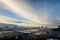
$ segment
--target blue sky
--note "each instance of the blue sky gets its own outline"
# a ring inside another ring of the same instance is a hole
[[[4,0],[6,1],[2,0],[0,4],[1,5],[0,10],[0,15],[2,15],[13,18],[13,19],[24,20],[26,22],[32,22],[30,21],[42,24],[53,24],[58,23],[56,24],[60,23],[60,0],[14,0],[16,1],[12,0]],[[9,2],[9,3],[8,4],[8,2]],[[11,4],[12,3],[14,4]],[[15,3],[16,3],[16,4],[15,5]],[[16,9],[17,9],[17,10],[16,11]]]
[[[47,17],[47,19],[53,21],[53,23],[60,23],[60,0],[28,0],[27,3],[28,1],[29,5],[31,5],[35,11],[36,11],[38,16],[41,17],[46,18],[45,17],[46,15]],[[44,19],[43,19],[41,20],[46,20]],[[43,16],[44,16],[44,17],[43,17]]]
[[[49,12],[50,13],[50,17],[55,20],[57,20],[54,18],[59,18],[60,16],[60,0],[32,0],[34,1],[30,0],[27,2],[34,8],[36,12],[40,12],[38,14],[42,11],[45,12]]]

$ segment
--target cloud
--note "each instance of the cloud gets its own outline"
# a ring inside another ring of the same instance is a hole
[[[4,22],[9,22],[13,23],[14,22],[18,22],[20,20],[15,19],[5,16],[0,15],[0,22],[6,23]]]
[[[28,6],[30,5],[27,5],[24,1],[20,1],[20,3],[15,2],[17,1],[11,0],[1,0],[1,2],[5,4],[7,9],[8,9],[13,12],[14,12],[18,15],[20,16],[20,15],[25,18],[34,22],[40,23],[38,22],[40,22],[39,18],[34,14],[36,13],[32,11],[31,12],[32,8]]]
[[[0,16],[0,23],[10,24],[17,25],[25,27],[29,27],[27,26],[32,27],[30,26],[35,27],[41,26],[39,24],[27,23],[21,21],[8,17],[1,15]],[[18,24],[18,22],[19,22],[19,23]]]
[[[44,7],[42,6],[42,7],[40,7],[41,5],[35,5],[35,6],[40,6],[37,8],[37,10],[34,10],[34,7],[32,7],[33,6],[26,3],[26,1],[23,0],[19,0],[19,1],[18,0],[0,0],[0,2],[4,4],[4,8],[5,8],[11,11],[11,12],[14,12],[16,15],[24,17],[24,18],[28,19],[28,20],[33,21],[32,23],[35,22],[35,23],[39,23],[39,24],[53,24],[59,20],[56,21],[56,20],[51,19],[51,9],[53,11],[54,8],[52,8],[52,6],[50,4],[51,8],[48,8],[49,4],[46,3],[45,1],[44,4],[43,3],[40,4],[45,5]],[[22,25],[25,25],[25,24],[22,24]],[[53,6],[54,7],[54,6]]]

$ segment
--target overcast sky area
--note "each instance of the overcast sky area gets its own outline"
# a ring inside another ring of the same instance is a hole
[[[18,21],[28,22],[29,24],[29,22],[33,23],[46,24],[60,24],[60,0],[0,0],[0,17],[3,16],[8,17],[12,19],[16,19],[17,21],[20,20]],[[4,19],[3,17],[2,19]],[[6,20],[5,19],[5,21],[6,21]]]

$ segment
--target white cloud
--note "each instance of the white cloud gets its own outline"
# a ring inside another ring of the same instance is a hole
[[[41,25],[37,24],[25,23],[15,19],[12,19],[12,18],[0,15],[0,23],[11,24],[13,24],[21,26],[28,27],[28,26],[31,27],[32,26],[33,27],[37,27]],[[15,23],[17,22],[22,22],[20,23]]]
[[[50,13],[48,12],[47,11],[48,9],[46,7],[47,10],[45,12],[45,9],[43,7],[44,10],[40,11],[39,9],[40,12],[35,12],[35,11],[32,6],[29,5],[23,1],[22,0],[18,2],[15,2],[18,0],[0,0],[1,2],[1,3],[5,4],[4,7],[9,10],[17,14],[18,15],[23,17],[31,21],[42,24],[52,24],[52,20],[49,19]]]
[[[16,22],[20,21],[9,17],[0,15],[0,22],[13,22],[11,23]]]
[[[40,23],[40,22],[39,18],[35,15],[35,12],[31,11],[29,11],[33,9],[29,7],[25,2],[21,1],[20,2],[19,4],[12,0],[1,0],[1,2],[5,4],[7,9],[8,9],[13,12],[14,12],[18,15],[20,16],[20,15],[25,18],[34,22]]]

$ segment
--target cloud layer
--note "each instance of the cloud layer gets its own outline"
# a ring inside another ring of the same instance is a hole
[[[18,15],[19,17],[21,16],[26,19],[33,23],[34,22],[34,23],[39,23],[39,24],[60,24],[60,21],[59,18],[60,18],[60,16],[57,15],[60,15],[59,13],[60,13],[59,11],[60,9],[59,9],[59,5],[60,3],[59,2],[58,3],[56,1],[42,1],[40,0],[40,1],[36,1],[36,0],[35,1],[28,1],[28,0],[0,0],[0,3],[1,5],[0,5],[0,7],[2,7],[14,13],[15,15]],[[55,4],[55,2],[57,3]],[[1,4],[1,3],[3,3]],[[2,5],[3,4],[3,5]],[[58,11],[57,10],[58,10]],[[57,14],[58,13],[58,14]],[[23,25],[24,25],[24,24]]]
[[[41,25],[38,24],[33,24],[32,22],[32,24],[19,21],[19,20],[14,19],[4,16],[0,15],[0,23],[11,24],[17,25],[25,27],[29,27],[27,26],[32,27],[37,27]],[[19,22],[19,23],[18,24],[18,22]]]
[[[20,1],[20,3],[15,2],[17,1],[9,0],[2,0],[0,1],[6,5],[5,9],[6,8],[10,10],[10,11],[14,12],[18,15],[20,16],[21,14],[21,16],[34,22],[40,22],[39,18],[33,13],[36,13],[30,10],[34,10],[32,8],[27,5],[24,1]]]

